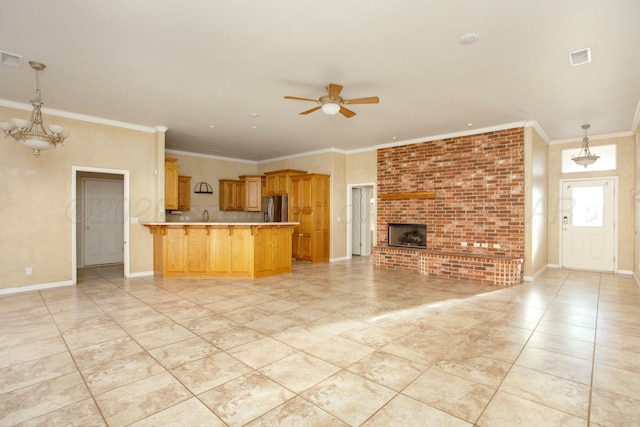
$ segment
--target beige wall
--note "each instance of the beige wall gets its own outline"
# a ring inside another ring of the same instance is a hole
[[[43,152],[39,158],[34,158],[30,151],[6,139],[0,142],[0,176],[4,185],[0,187],[0,197],[3,201],[0,212],[4,232],[0,244],[1,274],[0,289],[67,282],[72,279],[72,217],[74,202],[71,198],[72,167],[124,170],[130,173],[130,217],[137,217],[140,222],[164,220],[162,205],[163,193],[164,134],[122,128],[44,115],[45,124],[56,123],[69,128],[71,134],[64,146]],[[640,188],[640,173],[635,173],[640,166],[640,135],[592,140],[591,147],[614,143],[618,145],[618,171],[560,175],[560,151],[565,148],[580,148],[580,143],[547,146],[534,129],[526,128],[528,206],[526,212],[530,219],[526,233],[527,260],[524,275],[534,274],[547,264],[559,264],[558,221],[558,181],[565,178],[615,175],[619,177],[619,269],[633,271],[640,276],[638,261],[634,262],[633,253],[640,250],[632,232],[639,227],[640,219],[636,219],[634,227],[635,202],[628,195],[633,188]],[[283,169],[296,169],[331,175],[331,260],[346,258],[346,185],[377,182],[377,150],[347,154],[330,152],[258,163],[204,157],[167,151],[167,156],[179,158],[180,174],[192,176],[192,190],[199,181],[206,181],[213,187],[214,195],[191,195],[192,210],[184,214],[197,221],[205,208],[209,211],[211,218],[223,221],[254,220],[251,213],[228,213],[219,211],[219,179],[235,179],[240,175]],[[153,271],[152,237],[142,225],[130,224],[130,271],[132,275]],[[28,118],[29,112],[0,106],[0,122],[14,117]],[[33,275],[25,275],[25,267],[32,267]]]
[[[280,159],[271,161],[261,162],[258,166],[258,173],[262,173],[270,171],[289,169],[302,170],[311,173],[317,173],[331,175],[333,171],[333,157],[334,153],[329,151],[321,153],[303,156]]]
[[[582,178],[613,176],[618,176],[618,225],[617,229],[618,237],[618,270],[629,272],[633,270],[634,227],[634,203],[630,196],[631,192],[634,187],[634,136],[628,136],[615,137],[590,138],[590,147],[592,152],[597,154],[597,145],[617,144],[617,170],[609,171],[561,174],[561,150],[569,148],[574,149],[578,154],[582,142],[549,145],[548,154],[548,232],[549,264],[556,265],[560,264],[559,243],[560,198],[559,191],[559,183],[561,179]]]
[[[546,142],[533,127],[526,127],[525,132],[525,258],[523,268],[523,276],[531,278],[543,270],[548,263],[547,222],[546,218],[547,208],[547,183],[548,179],[547,166],[547,156],[548,147]]]
[[[210,220],[224,222],[231,221],[248,222],[261,221],[261,213],[247,212],[219,211],[219,179],[230,179],[237,180],[240,175],[257,175],[257,163],[229,160],[206,156],[197,156],[182,152],[177,152],[168,150],[164,156],[178,159],[179,175],[191,176],[191,210],[183,212],[182,216],[189,216],[191,221],[201,221],[205,208],[208,212]],[[195,194],[194,189],[197,184],[204,181],[211,185],[214,194]],[[180,215],[166,214],[167,221],[180,220]]]
[[[349,154],[346,159],[346,180],[347,184],[376,183],[377,181],[377,149]]]
[[[345,259],[347,256],[347,225],[350,220],[348,216],[347,201],[346,162],[346,154],[333,153],[333,168],[331,182],[331,260]]]
[[[634,178],[634,195],[638,195],[639,199],[634,201],[634,214],[635,218],[634,223],[635,226],[634,231],[634,237],[635,241],[634,246],[634,264],[633,271],[637,281],[640,282],[640,240],[639,236],[640,230],[640,210],[639,206],[640,200],[640,122],[635,130],[635,156],[634,169],[635,173]]]
[[[335,151],[331,151],[305,156],[282,159],[260,163],[257,172],[262,173],[269,171],[287,169],[303,170],[312,173],[326,174],[331,176],[331,249],[330,260],[336,260],[346,258],[346,155]]]
[[[139,217],[141,221],[154,219],[158,211],[158,201],[156,195],[156,146],[165,141],[158,134],[44,115],[45,125],[53,123],[65,126],[72,133],[63,146],[42,152],[39,158],[32,157],[31,151],[20,146],[7,137],[0,140],[0,176],[2,183],[0,194],[3,202],[0,212],[3,230],[0,246],[0,289],[37,285],[55,284],[72,280],[72,216],[76,202],[72,198],[72,167],[101,168],[130,171],[130,216]],[[130,270],[133,274],[153,271],[152,238],[147,229],[138,224],[131,224],[129,244],[131,257]],[[29,119],[30,112],[0,106],[0,122],[14,117]],[[33,268],[33,274],[28,276],[24,273],[27,267]]]
[[[187,153],[167,150],[166,157],[178,158],[179,174],[192,177],[191,210],[180,215],[167,214],[166,220],[180,220],[180,216],[189,216],[192,221],[201,219],[204,209],[208,210],[211,220],[228,221],[261,221],[261,213],[241,212],[225,212],[219,210],[219,179],[238,179],[239,175],[263,174],[270,171],[288,169],[302,170],[311,173],[318,173],[331,175],[331,261],[346,257],[346,155],[335,151],[288,158],[259,163],[238,161],[207,156],[198,156]],[[193,194],[193,189],[200,180],[207,182],[213,187],[214,195]]]

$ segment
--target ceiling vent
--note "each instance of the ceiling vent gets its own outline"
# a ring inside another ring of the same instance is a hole
[[[2,65],[8,66],[14,68],[21,68],[22,66],[23,57],[18,55],[3,51],[0,51],[1,55],[1,61]]]
[[[590,47],[578,50],[569,53],[570,65],[575,66],[582,65],[591,62],[591,48]]]

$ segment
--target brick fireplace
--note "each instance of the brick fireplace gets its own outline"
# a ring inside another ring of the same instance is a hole
[[[443,139],[414,144],[383,148],[377,151],[378,193],[377,232],[378,242],[374,250],[374,264],[379,268],[411,270],[440,277],[476,280],[498,286],[512,286],[521,282],[524,251],[524,128],[514,128],[480,134]],[[425,224],[427,249],[389,246],[388,225],[394,223]]]

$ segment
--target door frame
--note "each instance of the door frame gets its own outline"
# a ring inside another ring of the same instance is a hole
[[[99,181],[118,182],[122,187],[122,196],[119,200],[121,203],[124,199],[124,184],[123,179],[101,177],[95,177],[87,175],[82,175],[78,182],[82,195],[78,198],[77,205],[82,213],[86,214],[86,195],[85,193],[87,181]],[[87,266],[86,260],[87,256],[86,234],[85,227],[77,227],[77,245],[78,243],[77,259],[79,266],[83,267]],[[82,222],[86,227],[86,216]],[[124,239],[124,234],[122,234],[120,238]],[[124,261],[124,252],[122,255]],[[115,175],[120,177],[123,175]]]
[[[619,208],[619,201],[618,180],[618,176],[597,176],[595,177],[573,178],[565,178],[559,180],[559,191],[558,196],[559,200],[558,213],[559,259],[561,268],[564,268],[563,251],[563,243],[562,216],[563,200],[562,198],[564,185],[569,182],[582,181],[602,181],[609,180],[613,181],[614,188],[613,207],[614,216],[613,245],[613,254],[614,258],[613,269],[614,274],[619,272],[618,233],[619,235]]]
[[[123,236],[124,252],[123,256],[124,264],[124,277],[130,277],[130,248],[129,243],[130,239],[129,212],[130,189],[129,180],[129,170],[101,168],[80,166],[72,166],[71,181],[71,203],[68,210],[68,214],[71,221],[71,241],[72,245],[71,258],[71,264],[72,284],[77,285],[77,227],[79,220],[77,216],[77,207],[78,201],[77,186],[78,172],[84,172],[108,174],[119,175],[123,175]]]
[[[347,249],[346,259],[352,259],[352,220],[351,220],[353,211],[352,204],[353,203],[352,196],[352,188],[372,187],[373,191],[373,199],[377,201],[377,187],[375,182],[369,182],[367,183],[347,184],[347,198],[346,211],[344,217],[347,224],[346,236],[347,244],[346,251]],[[371,244],[375,247],[377,240],[377,203],[373,207],[374,211],[373,213],[374,229]]]

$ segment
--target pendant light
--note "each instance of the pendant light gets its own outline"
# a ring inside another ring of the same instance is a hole
[[[587,131],[591,124],[586,124],[581,126],[584,131],[583,143],[581,150],[577,156],[572,156],[571,158],[576,164],[584,166],[585,168],[589,165],[593,164],[600,157],[591,153],[589,149]]]
[[[42,119],[41,107],[43,103],[41,99],[41,94],[39,78],[39,72],[45,69],[46,65],[31,60],[29,64],[36,72],[36,99],[29,101],[33,107],[33,111],[30,120],[14,118],[9,122],[0,122],[0,127],[4,132],[6,136],[11,136],[17,142],[26,148],[31,149],[34,156],[38,157],[41,151],[55,147],[63,142],[69,136],[69,132],[59,125],[51,124],[48,127],[50,133],[45,129]]]

